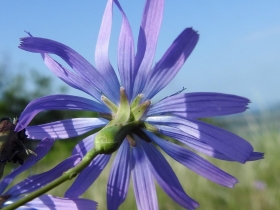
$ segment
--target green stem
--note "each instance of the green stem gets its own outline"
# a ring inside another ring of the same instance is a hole
[[[70,180],[78,175],[83,169],[87,167],[96,156],[100,154],[100,152],[94,149],[90,151],[83,157],[83,158],[79,164],[65,172],[62,176],[53,181],[39,189],[31,193],[19,200],[1,209],[2,210],[13,210],[36,198],[44,194],[50,190],[56,187],[64,182],[68,180]]]

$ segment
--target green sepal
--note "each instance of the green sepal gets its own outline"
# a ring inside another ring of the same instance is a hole
[[[139,104],[142,99],[144,95],[142,94],[138,94],[136,98],[135,98],[131,104],[131,109],[133,109]]]
[[[140,120],[141,118],[144,114],[149,106],[150,106],[151,102],[151,101],[148,100],[140,104],[133,109],[132,110],[132,114],[135,120]]]
[[[110,100],[105,96],[103,95],[102,94],[101,99],[108,108],[114,113],[116,113],[118,109],[118,107]]]
[[[120,89],[120,104],[114,119],[113,120],[114,124],[120,123],[125,124],[130,120],[130,105],[128,100],[127,97],[125,90],[122,86]]]
[[[124,125],[122,124],[111,124],[112,120],[110,123],[97,133],[94,144],[95,150],[103,154],[110,154],[117,150],[125,138],[130,132],[132,129],[139,125],[138,121],[131,122]]]
[[[157,128],[154,126],[146,122],[143,123],[143,124],[146,130],[150,131],[154,133],[158,133],[159,132],[158,128]]]

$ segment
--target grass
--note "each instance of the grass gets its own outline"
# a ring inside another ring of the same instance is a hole
[[[239,179],[239,183],[232,189],[220,186],[199,176],[170,158],[166,157],[170,164],[174,170],[187,194],[196,200],[200,203],[200,209],[215,210],[225,209],[228,210],[244,209],[249,210],[274,210],[280,207],[280,168],[279,159],[280,139],[279,122],[275,121],[269,123],[246,118],[241,126],[235,126],[229,129],[236,134],[241,136],[249,141],[257,151],[265,152],[265,159],[263,160],[241,164],[216,160],[208,158],[208,160],[227,172]],[[50,153],[38,164],[32,168],[32,171],[25,172],[24,176],[45,171],[57,164],[63,159],[69,156],[75,143],[70,141],[59,141],[54,147]],[[113,159],[112,157],[110,162],[97,180],[82,197],[92,199],[98,202],[100,210],[106,209],[106,186],[110,169]],[[164,210],[179,210],[183,208],[178,205],[171,199],[157,186],[157,190],[159,209]],[[131,182],[127,200],[121,205],[120,209],[137,209],[135,201]],[[51,193],[61,197],[72,181],[69,181],[56,189],[52,190]],[[23,177],[19,177],[14,181],[15,183]],[[8,166],[5,173],[11,170]]]

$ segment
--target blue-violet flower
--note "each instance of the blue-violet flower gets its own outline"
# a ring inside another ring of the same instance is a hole
[[[212,157],[228,161],[234,161],[242,163],[263,158],[263,153],[254,152],[251,144],[234,134],[196,119],[199,118],[217,116],[239,113],[246,110],[249,100],[239,96],[217,93],[198,92],[194,93],[178,93],[167,97],[156,103],[151,104],[151,99],[173,79],[195,47],[199,36],[192,28],[186,28],[175,40],[167,50],[160,60],[153,65],[157,41],[163,16],[164,0],[147,0],[145,6],[139,33],[137,46],[135,50],[131,28],[122,7],[117,0],[108,0],[98,37],[95,55],[95,67],[71,48],[55,41],[37,37],[26,37],[21,39],[20,49],[41,54],[45,63],[51,71],[67,84],[92,96],[94,100],[68,95],[52,95],[39,98],[31,102],[22,113],[16,128],[16,132],[25,127],[29,138],[38,139],[45,137],[63,139],[80,135],[98,128],[103,128],[100,132],[90,135],[75,147],[73,155],[78,154],[84,156],[86,152],[99,145],[105,135],[109,134],[109,138],[114,138],[115,145],[109,150],[105,146],[104,154],[98,155],[86,169],[81,172],[73,184],[64,195],[69,198],[77,198],[84,193],[99,175],[109,161],[112,152],[118,149],[109,177],[107,188],[107,201],[108,209],[117,209],[126,198],[131,174],[138,209],[158,209],[154,179],[158,182],[159,186],[177,203],[185,208],[194,209],[198,207],[198,203],[186,194],[172,169],[162,154],[158,151],[157,146],[177,161],[200,175],[214,182],[227,187],[232,187],[238,182],[236,178],[218,168],[192,151],[182,146],[166,140],[171,138],[176,140],[192,149]],[[79,118],[63,120],[42,125],[26,127],[36,114],[46,110],[88,110],[99,113],[100,118]],[[112,10],[114,3],[122,15],[122,21],[118,45],[117,63],[120,82],[109,60],[108,50],[112,24]],[[64,60],[74,71],[68,69],[53,59],[49,54],[55,54]],[[109,132],[112,126],[119,126],[120,130]]]

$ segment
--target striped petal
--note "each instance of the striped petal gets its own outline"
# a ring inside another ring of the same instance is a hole
[[[179,182],[179,181],[171,167],[160,152],[150,143],[147,143],[143,141],[142,144],[144,150],[149,163],[148,165],[154,177],[157,181],[159,185],[165,192],[168,195],[177,203],[183,207],[189,209],[194,209],[200,206],[199,205],[199,204],[187,195]]]
[[[96,210],[97,208],[97,203],[94,201],[88,199],[76,198],[78,199],[61,198],[50,195],[44,195],[29,202],[23,206],[18,208],[18,210],[33,210],[37,209],[44,210],[53,210],[57,209],[62,210],[70,210],[68,209],[75,210],[85,210],[83,209],[90,210]]]
[[[166,125],[170,125],[174,127],[178,128],[184,132],[189,137],[205,143],[222,153],[228,157],[232,160],[237,161],[241,163],[245,163],[248,159],[253,151],[253,148],[250,143],[238,136],[234,134],[222,129],[200,121],[192,119],[193,120],[186,120],[178,117],[162,116],[157,117],[147,117],[146,121],[159,124]]]
[[[93,134],[87,137],[78,143],[75,147],[72,152],[72,155],[78,154],[82,157],[84,157],[87,153],[88,152],[93,149],[94,145],[94,141],[95,139],[96,133]]]
[[[165,126],[156,124],[151,124],[160,130],[159,131],[159,132],[164,135],[175,139],[186,145],[191,148],[208,156],[218,159],[230,161],[234,161],[224,154],[218,151],[211,146],[203,142],[191,137],[187,134],[181,130],[177,128],[169,126]],[[262,159],[263,157],[262,153],[253,152],[247,161],[257,160],[258,159]]]
[[[84,98],[76,96],[66,95],[50,95],[48,96],[47,96],[36,99],[29,103],[22,113],[16,126],[15,131],[19,131],[25,128],[29,123],[35,116],[37,113],[48,110],[87,110],[97,112],[104,112],[108,111],[108,108],[103,105],[91,100]]]
[[[119,90],[120,85],[118,79],[114,70],[109,60],[108,51],[112,25],[112,14],[113,0],[108,0],[102,21],[98,37],[95,50],[95,64],[97,69],[102,76],[102,77],[106,79],[108,88],[110,88],[112,94],[114,94],[114,102],[117,102],[119,98],[119,92],[115,90]]]
[[[45,137],[47,137],[57,139],[67,139],[73,137],[79,136],[85,133],[108,124],[108,120],[101,118],[75,118],[73,119],[63,120],[35,126],[30,126],[26,127],[26,135],[27,135],[29,139],[41,139]]]
[[[138,39],[137,51],[135,59],[135,73],[137,74],[134,86],[133,93],[133,98],[135,98],[142,90],[144,88],[146,79],[148,74],[151,69],[153,62],[155,54],[157,42],[162,20],[163,16],[164,4],[164,0],[147,0],[145,6],[144,11],[142,16],[142,20],[139,32]]]
[[[186,118],[201,118],[217,116],[233,114],[242,112],[246,110],[247,106],[250,101],[245,98],[233,95],[217,93],[197,92],[199,93],[192,93],[178,94],[165,98],[157,103],[151,106],[147,113],[147,116],[155,115],[170,114],[180,116]]]
[[[193,152],[190,151],[182,147],[175,144],[159,138],[155,135],[151,133],[147,132],[145,132],[153,141],[159,145],[161,149],[162,149],[171,157],[177,161],[191,170],[204,177],[214,182],[223,186],[232,188],[238,181],[238,180],[229,174],[223,171],[209,162],[199,156]]]
[[[102,103],[101,99],[101,95],[100,91],[96,89],[93,85],[82,77],[67,69],[53,59],[47,54],[42,54],[42,56],[45,63],[48,68],[58,77],[70,86],[74,88],[82,91],[90,95],[100,102]]]
[[[125,140],[124,140],[118,151],[113,163],[110,173],[108,182],[107,187],[107,208],[110,210],[117,210],[121,204],[122,204],[125,199],[127,195],[130,178],[130,171],[131,173],[130,164],[130,147],[129,143]]]
[[[168,84],[175,76],[181,68],[193,50],[196,45],[198,41],[198,34],[191,28],[187,28],[179,35],[166,52],[161,59],[157,62],[155,66],[149,74],[144,88],[142,92],[144,95],[144,99],[150,99],[154,96]]]
[[[154,210],[158,209],[158,204],[156,192],[153,177],[148,167],[148,162],[142,149],[139,144],[137,147],[132,148],[132,178],[134,187],[134,191],[137,207],[137,209],[142,210],[151,209],[149,210]]]
[[[88,61],[75,51],[69,47],[65,45],[55,41],[47,39],[36,37],[26,37],[21,39],[20,48],[27,51],[37,53],[47,53],[54,54],[58,56],[64,60],[77,74],[85,80],[89,82],[92,86],[99,90],[109,98],[115,102],[119,100],[116,94],[112,91],[110,87],[109,82],[106,82],[108,77],[103,77]]]
[[[112,155],[107,155],[101,154],[103,155],[98,155],[78,176],[74,182],[66,192],[64,197],[73,198],[77,198],[81,195],[87,190],[100,174],[103,170],[109,161],[111,156]],[[89,150],[93,149],[95,134],[92,135],[86,138],[77,145],[76,146],[72,153],[72,155],[78,154],[82,157],[86,155]]]
[[[107,155],[101,154],[103,155],[98,155],[91,163],[91,164],[84,169],[78,176],[74,182],[66,192],[64,197],[73,198],[77,198],[83,194],[91,185],[98,177],[105,167],[109,161],[111,156],[112,155]]]
[[[119,3],[117,0],[114,0],[115,3],[119,9],[122,15],[122,23],[121,28],[118,45],[118,68],[122,85],[126,90],[126,94],[127,94],[129,100],[131,100],[132,99],[133,89],[136,73],[134,70],[134,60],[135,56],[134,47],[134,42],[132,33],[131,28],[128,21],[126,16]]]

